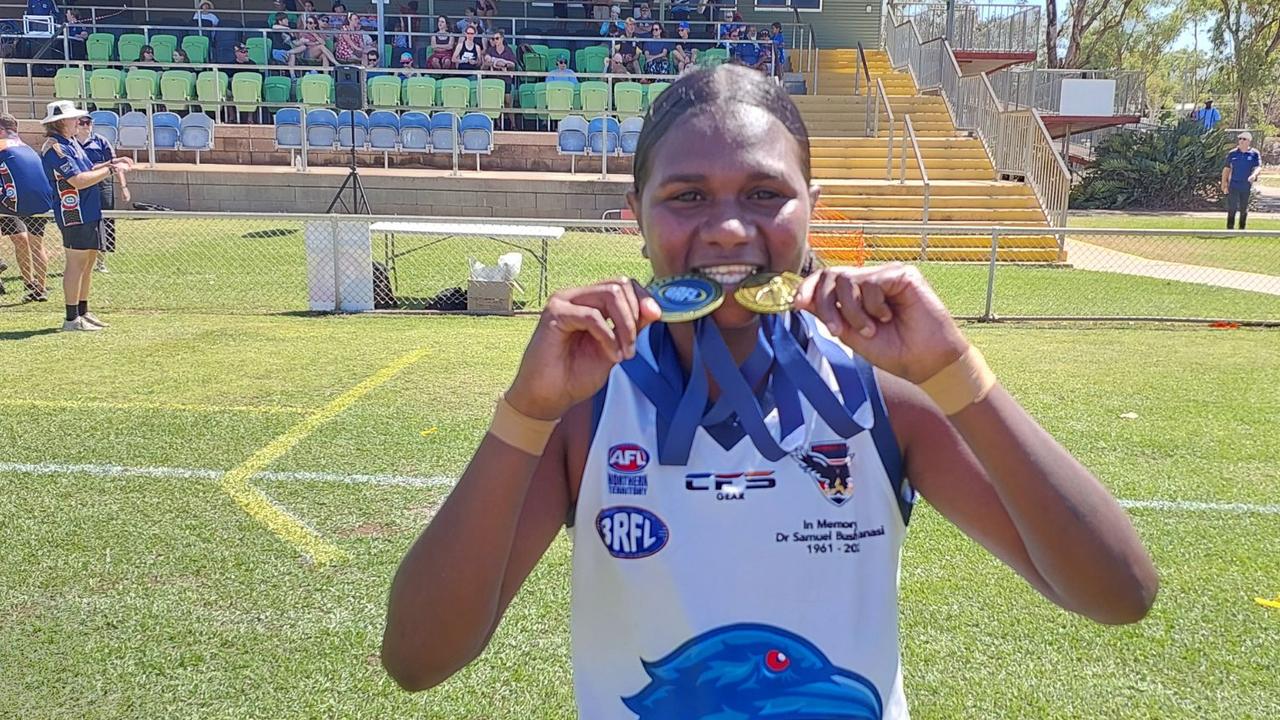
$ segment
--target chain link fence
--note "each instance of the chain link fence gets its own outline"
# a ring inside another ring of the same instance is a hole
[[[623,275],[647,282],[651,273],[635,223],[491,219],[115,212],[115,251],[105,255],[106,271],[93,274],[93,305],[105,312],[113,310],[250,314],[369,309],[463,311],[469,309],[538,311],[553,291]],[[896,261],[917,263],[956,317],[988,319],[1133,319],[1280,323],[1280,232],[1020,228],[816,223],[810,239],[818,258],[828,264],[873,264]],[[0,241],[0,277],[7,292],[0,296],[0,311],[60,315],[63,256],[57,228],[50,222],[44,241],[49,254],[49,303],[23,302],[23,281],[12,243]]]

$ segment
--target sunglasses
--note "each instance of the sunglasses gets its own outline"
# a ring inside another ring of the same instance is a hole
[[[79,119],[78,124],[81,126],[90,126],[93,122],[92,118],[88,117],[84,117]]]

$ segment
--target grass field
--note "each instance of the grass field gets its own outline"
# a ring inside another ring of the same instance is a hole
[[[250,313],[300,311],[307,310],[307,278],[304,224],[298,220],[270,218],[253,220],[167,219],[130,219],[118,223],[118,252],[110,257],[111,274],[95,276],[94,303],[108,309]],[[1158,317],[1280,321],[1280,296],[1171,281],[1060,267],[1000,265],[995,276],[994,311],[1001,316]],[[410,236],[396,237],[393,279],[397,296],[407,307],[420,308],[431,298],[452,288],[465,287],[470,257],[490,265],[513,247],[474,234],[426,245],[431,240]],[[622,274],[646,281],[650,272],[637,235],[571,230],[548,246],[547,286],[553,290]],[[1243,269],[1257,265],[1280,276],[1280,238],[1219,240],[1088,236],[1075,238],[1158,259],[1172,259],[1176,254],[1217,267]],[[921,267],[956,315],[981,316],[986,308],[988,268],[980,263],[959,264],[927,263]],[[538,244],[524,241],[521,302],[537,307]],[[47,306],[17,304],[17,292],[0,298],[0,308],[48,314]],[[391,248],[385,237],[375,238],[373,259],[383,263]],[[11,256],[4,279],[15,290],[21,286]],[[11,253],[5,242],[0,253]]]
[[[47,311],[0,312],[0,363],[6,370],[0,409],[0,518],[0,718],[563,718],[573,716],[568,648],[569,540],[559,538],[517,599],[485,656],[442,687],[422,695],[403,695],[382,673],[377,656],[387,587],[399,557],[448,491],[482,434],[490,401],[509,381],[534,319],[389,316],[226,315],[132,311],[103,314],[114,327],[94,335],[54,335]],[[1162,576],[1163,589],[1151,616],[1140,625],[1106,629],[1058,612],[925,506],[914,517],[903,560],[902,631],[907,693],[915,718],[1274,718],[1280,711],[1280,612],[1255,605],[1251,598],[1280,594],[1280,383],[1280,344],[1275,331],[1123,326],[970,326],[965,328],[1013,393],[1120,497],[1131,500],[1246,504],[1239,512],[1171,505],[1130,510]],[[219,477],[283,436],[296,440],[252,483],[347,556],[336,563],[315,567],[239,508],[220,487]],[[290,430],[383,368],[419,348],[427,353],[308,433]]]
[[[1153,235],[1086,235],[1073,238],[1142,257],[1159,260],[1273,275],[1280,275],[1280,235],[1273,237],[1215,237],[1188,235],[1167,236]],[[1099,214],[1074,217],[1070,220],[1071,227],[1179,230],[1225,230],[1225,214],[1190,216],[1158,214],[1125,215],[1113,214]],[[1280,231],[1280,220],[1264,218],[1250,218],[1249,230]]]

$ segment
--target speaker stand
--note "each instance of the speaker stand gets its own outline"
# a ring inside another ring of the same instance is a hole
[[[355,130],[354,111],[349,111],[351,135],[351,146],[348,173],[329,204],[326,213],[333,213],[336,207],[341,203],[343,214],[358,214],[373,215],[359,174],[354,139]],[[351,205],[349,211],[343,194],[349,187],[351,194]]]

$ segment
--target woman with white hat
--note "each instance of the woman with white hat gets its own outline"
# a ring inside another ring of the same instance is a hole
[[[93,164],[76,138],[78,119],[89,114],[66,99],[48,103],[46,117],[41,120],[48,138],[42,150],[42,162],[56,197],[54,205],[55,219],[61,231],[66,257],[63,284],[66,309],[63,331],[97,331],[108,326],[89,312],[88,303],[93,268],[100,246],[99,226],[102,218],[102,201],[100,184],[115,172],[124,173],[132,168],[132,162],[127,157],[118,157],[108,162]]]

